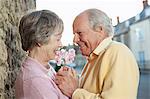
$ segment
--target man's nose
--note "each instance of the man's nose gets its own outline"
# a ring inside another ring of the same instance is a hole
[[[76,43],[80,41],[79,36],[75,34],[74,37],[73,42]]]

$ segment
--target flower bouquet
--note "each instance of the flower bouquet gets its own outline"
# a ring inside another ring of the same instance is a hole
[[[76,65],[72,62],[74,62],[75,56],[75,50],[72,48],[68,49],[63,48],[59,49],[57,52],[56,50],[56,55],[55,59],[56,63],[55,69],[56,73],[62,66],[68,66],[73,67]]]

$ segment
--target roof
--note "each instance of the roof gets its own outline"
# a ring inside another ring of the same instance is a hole
[[[121,33],[127,33],[129,30],[130,29],[129,26],[136,23],[146,19],[149,18],[150,18],[150,5],[148,5],[148,6],[144,8],[141,12],[142,13],[140,13],[135,16],[130,18],[131,19],[125,20],[125,21],[120,23],[115,26],[114,25],[115,35],[123,34]]]

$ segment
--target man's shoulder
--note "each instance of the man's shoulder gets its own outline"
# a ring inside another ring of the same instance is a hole
[[[108,48],[109,49],[119,50],[122,49],[122,50],[125,49],[129,49],[126,45],[120,42],[114,41],[112,41],[112,42]]]
[[[120,42],[114,41],[112,41],[112,42],[109,46],[106,51],[106,53],[117,54],[121,53],[119,54],[124,53],[129,53],[127,54],[132,53],[130,49],[124,44]]]
[[[102,51],[99,55],[100,58],[102,54],[103,56],[108,57],[113,57],[117,55],[122,55],[120,56],[128,55],[132,55],[133,54],[129,48],[124,44],[120,42],[114,41],[112,41],[106,49]]]

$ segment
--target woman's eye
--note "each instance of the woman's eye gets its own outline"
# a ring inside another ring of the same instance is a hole
[[[60,41],[62,39],[57,39],[57,41]]]

